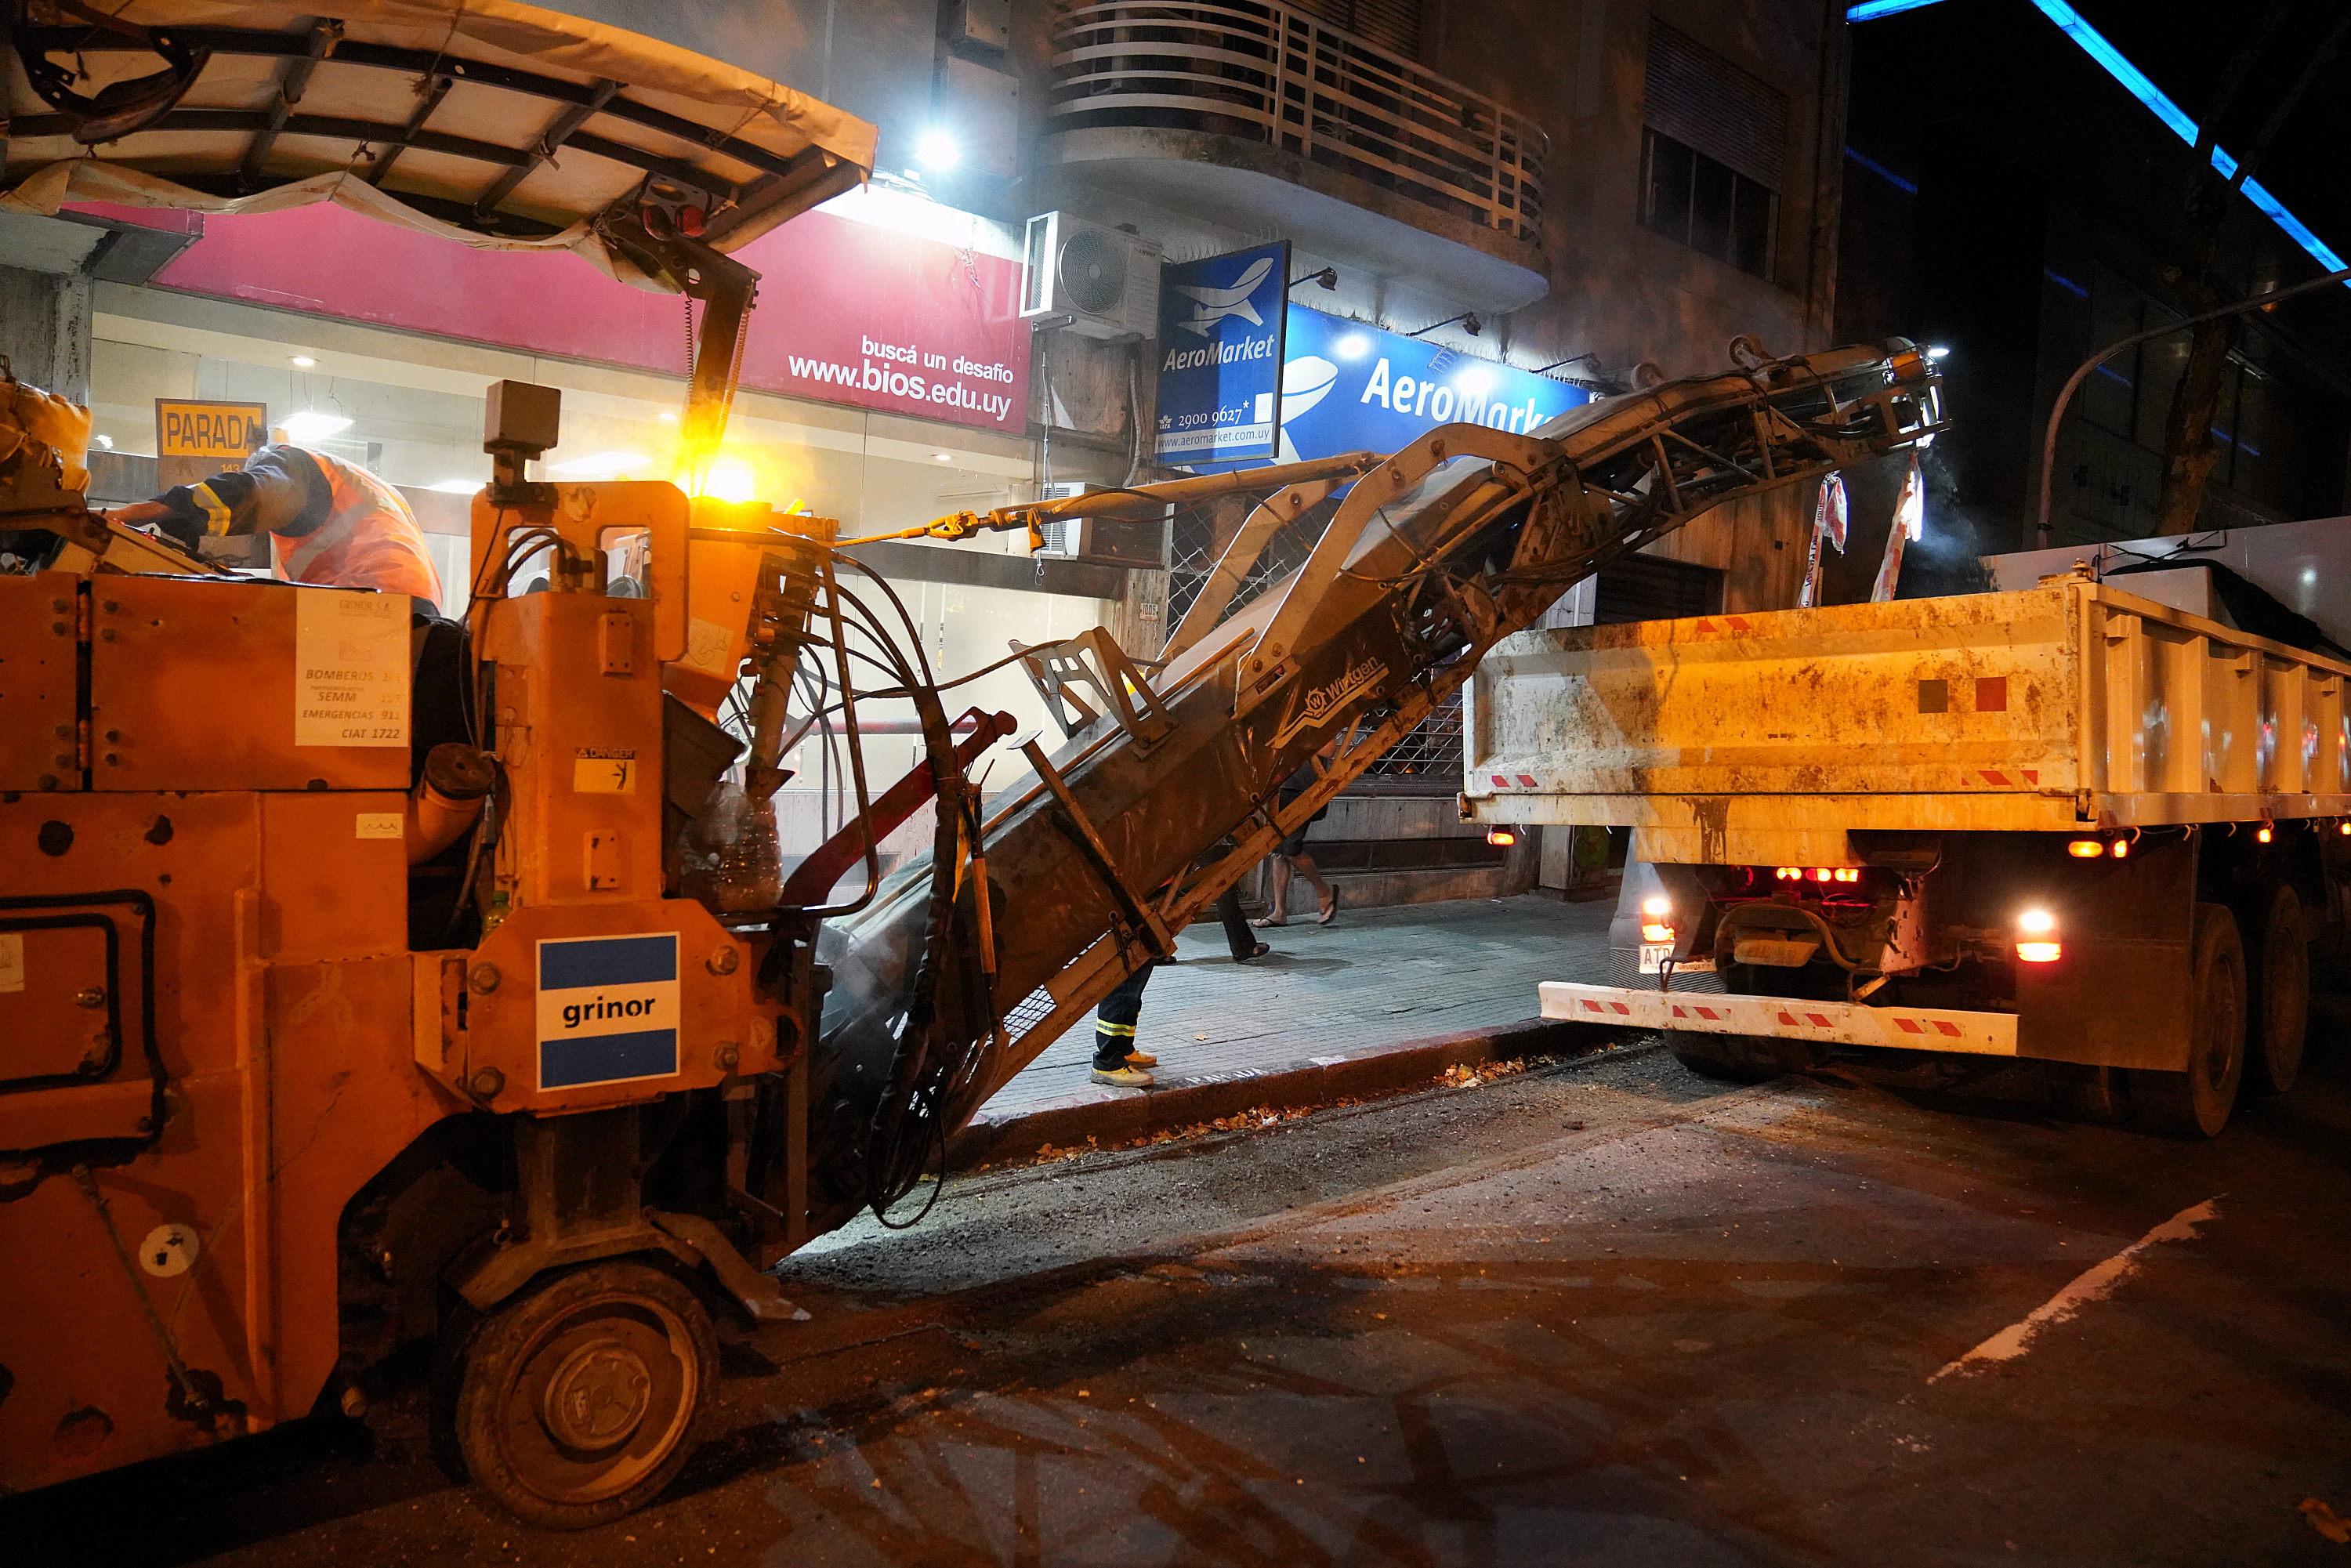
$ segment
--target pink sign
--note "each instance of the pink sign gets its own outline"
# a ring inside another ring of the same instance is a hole
[[[1029,330],[1017,315],[1021,267],[1004,258],[817,211],[798,217],[736,254],[763,277],[745,342],[742,384],[749,388],[1018,434],[1026,428]],[[155,276],[154,286],[410,331],[683,376],[688,364],[684,300],[622,286],[572,255],[482,251],[319,204],[288,212],[204,218],[198,240]]]

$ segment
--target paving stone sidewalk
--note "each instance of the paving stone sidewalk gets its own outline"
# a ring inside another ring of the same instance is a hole
[[[1547,979],[1604,979],[1606,933],[1614,901],[1572,904],[1531,895],[1342,911],[1331,927],[1299,923],[1259,933],[1274,951],[1251,964],[1234,964],[1217,925],[1196,925],[1178,936],[1179,964],[1156,970],[1145,996],[1137,1046],[1161,1058],[1161,1076],[1245,1075],[1332,1056],[1531,1019],[1539,1014],[1538,983]],[[982,1116],[997,1118],[1089,1099],[1110,1100],[1142,1093],[1090,1083],[1092,1030],[1090,1020],[1067,1032],[988,1103]]]

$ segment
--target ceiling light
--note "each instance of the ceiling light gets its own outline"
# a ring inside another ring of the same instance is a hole
[[[1491,377],[1486,371],[1473,368],[1466,371],[1457,378],[1456,384],[1458,390],[1475,396],[1481,395],[1489,390],[1491,384]]]
[[[1930,361],[1940,361],[1949,357],[1951,351],[1948,346],[1930,346],[1926,350],[1926,357]]]
[[[935,460],[941,462],[947,462],[951,460],[951,454],[944,451],[935,451],[931,455]]]
[[[290,357],[290,361],[296,368],[308,369],[316,367],[317,360],[309,355],[297,354]]]
[[[658,417],[661,422],[667,423],[677,423],[680,415],[674,411],[664,410],[660,413]]]
[[[101,449],[111,451],[114,446],[114,442],[110,435],[102,433],[94,435],[93,439]]]
[[[329,437],[350,428],[354,422],[349,417],[306,410],[289,415],[282,423],[287,441],[297,444]]]
[[[918,162],[927,168],[942,171],[955,167],[960,160],[960,150],[954,139],[944,132],[935,131],[924,136],[917,144],[915,155]]]
[[[1371,348],[1370,340],[1366,335],[1359,332],[1349,334],[1338,340],[1334,346],[1334,351],[1343,359],[1351,361],[1362,358]]]
[[[432,484],[424,488],[436,493],[470,495],[483,487],[483,481],[470,478],[449,478]]]

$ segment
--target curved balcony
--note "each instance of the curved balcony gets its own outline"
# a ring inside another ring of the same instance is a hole
[[[1056,162],[1114,166],[1095,171],[1213,214],[1238,211],[1331,248],[1395,254],[1396,235],[1363,232],[1362,214],[1382,215],[1489,259],[1490,266],[1423,247],[1415,269],[1449,279],[1487,308],[1523,302],[1542,293],[1540,245],[1542,167],[1549,139],[1533,122],[1394,53],[1274,0],[1079,0],[1056,20],[1048,110]],[[1249,173],[1322,194],[1330,206],[1298,203],[1295,192],[1253,191]],[[1353,219],[1328,207],[1353,208]]]

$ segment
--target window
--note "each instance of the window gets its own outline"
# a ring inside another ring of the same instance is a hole
[[[1784,188],[1788,138],[1788,99],[1781,90],[1659,20],[1651,21],[1645,73],[1643,221],[1647,226],[1756,276],[1771,278],[1777,192]]]
[[[1777,196],[1765,185],[1651,128],[1645,131],[1642,222],[1651,229],[1760,277],[1771,278]]]

